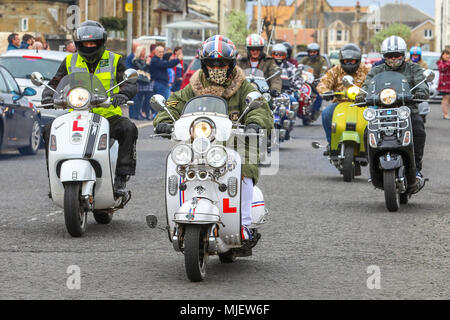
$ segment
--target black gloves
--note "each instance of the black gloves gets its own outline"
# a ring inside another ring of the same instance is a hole
[[[161,122],[155,127],[154,132],[157,134],[171,134],[173,130],[173,124],[165,123],[166,122]]]
[[[366,94],[362,92],[358,94],[355,98],[355,103],[361,103],[366,102]]]
[[[256,133],[257,133],[262,129],[260,125],[253,123],[249,123],[251,124],[246,125],[245,130],[245,132]]]
[[[53,97],[49,96],[45,97],[43,97],[41,101],[41,104],[53,104],[54,102]]]
[[[429,98],[426,96],[427,95],[421,92],[416,92],[414,95],[414,99],[425,100]]]
[[[272,97],[278,97],[280,94],[280,92],[274,89],[272,89],[271,92],[270,91]]]
[[[334,96],[332,91],[328,91],[324,93],[321,96],[324,100],[329,101],[333,100]]]
[[[126,95],[118,93],[119,94],[112,94],[111,97],[111,104],[115,107],[122,106],[120,105],[126,104],[129,99]]]

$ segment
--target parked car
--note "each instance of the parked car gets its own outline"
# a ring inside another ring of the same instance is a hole
[[[22,49],[20,50],[9,50],[0,56],[0,64],[8,69],[17,81],[22,91],[27,87],[33,88],[37,93],[35,96],[31,97],[31,101],[37,106],[41,104],[41,97],[45,86],[37,87],[32,84],[30,77],[32,72],[36,71],[42,74],[47,84],[56,73],[61,63],[69,53],[60,51],[40,50],[41,51]],[[40,108],[41,120],[41,129],[50,121],[67,112],[68,111],[60,110],[46,109]]]
[[[437,65],[437,61],[439,60],[441,53],[437,52],[424,51],[423,53],[422,51],[422,58],[427,64],[429,69],[432,69],[435,74],[435,78],[434,78],[432,86],[430,89],[430,100],[438,102],[442,100],[442,96],[440,96],[438,91],[437,90],[438,85],[439,81],[439,71]]]
[[[339,55],[339,51],[331,51],[329,54],[329,58],[332,65],[332,66],[336,65],[340,65]]]
[[[39,111],[31,101],[27,97],[36,95],[36,90],[29,87],[22,90],[10,72],[4,67],[0,65],[0,150],[16,148],[22,155],[31,155],[36,154],[39,148],[41,134],[40,125],[40,115]]]
[[[364,61],[364,63],[371,65],[372,65],[377,62],[382,60],[382,56],[381,53],[375,52],[369,52],[365,58]]]
[[[182,89],[188,84],[189,84],[190,79],[195,72],[201,68],[201,64],[199,59],[197,55],[189,64],[183,76],[182,84],[181,85],[181,89]]]
[[[300,62],[302,58],[308,55],[306,51],[301,52],[297,53],[296,57],[295,57],[298,62]],[[332,63],[331,63],[329,58],[327,54],[321,54],[321,56],[325,58],[327,62],[328,68],[329,70],[332,66]]]

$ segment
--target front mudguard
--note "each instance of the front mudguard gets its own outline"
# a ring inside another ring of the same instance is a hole
[[[397,169],[403,167],[403,160],[401,155],[391,155],[388,159],[387,155],[384,155],[379,157],[379,165],[381,170],[392,170]]]
[[[339,142],[341,143],[352,142],[356,143],[359,146],[361,141],[359,133],[355,131],[344,131],[342,134]]]
[[[183,204],[175,214],[173,221],[179,224],[222,224],[220,215],[220,211],[218,207],[210,200],[206,198],[194,198],[183,203]]]

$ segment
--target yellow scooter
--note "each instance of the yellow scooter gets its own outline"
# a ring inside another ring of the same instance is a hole
[[[334,111],[332,120],[330,152],[328,156],[329,160],[339,171],[343,176],[344,181],[349,182],[353,180],[355,176],[361,176],[361,166],[367,166],[368,163],[364,140],[364,133],[368,122],[363,118],[363,112],[368,107],[356,107],[354,103],[356,97],[359,93],[361,89],[353,84],[353,78],[350,76],[345,76],[343,82],[346,88],[344,92],[333,92],[332,95],[338,95],[347,97],[349,101],[342,102],[337,105]],[[315,148],[319,148],[320,144],[314,141],[311,145]]]

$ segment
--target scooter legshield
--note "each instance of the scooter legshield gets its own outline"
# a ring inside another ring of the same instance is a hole
[[[361,107],[351,106],[354,102],[341,102],[336,107],[333,114],[332,123],[331,144],[330,146],[332,151],[337,151],[340,144],[346,141],[353,141],[360,145],[360,150],[355,150],[355,154],[357,155],[361,152],[365,151],[364,141],[364,133],[367,123],[363,116],[363,111],[366,109]]]

